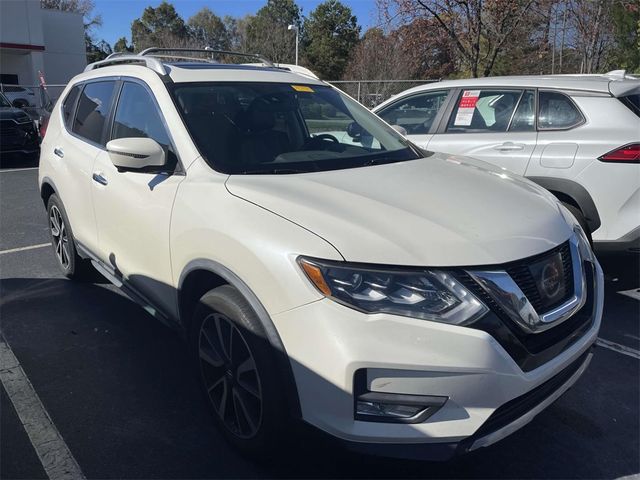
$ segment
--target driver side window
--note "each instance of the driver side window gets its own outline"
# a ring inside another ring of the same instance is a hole
[[[432,126],[434,119],[444,104],[449,91],[436,91],[413,95],[397,102],[379,112],[378,115],[390,125],[397,125],[403,127],[409,135],[421,135],[428,134]]]
[[[122,88],[115,115],[112,131],[111,139],[142,137],[150,138],[156,141],[166,150],[171,150],[171,142],[169,136],[153,99],[145,88],[137,83],[125,82]]]

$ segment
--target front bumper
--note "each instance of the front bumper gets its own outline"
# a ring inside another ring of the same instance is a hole
[[[290,358],[298,392],[303,420],[345,442],[352,448],[392,456],[417,456],[424,459],[447,458],[458,452],[471,450],[492,444],[524,425],[571,386],[584,371],[590,359],[589,351],[597,337],[602,314],[603,294],[601,268],[596,264],[593,318],[587,331],[557,355],[533,370],[524,372],[511,355],[486,331],[382,314],[366,315],[325,299],[274,316],[274,321]],[[354,418],[354,374],[366,368],[366,388],[373,392],[419,395],[446,396],[448,400],[442,408],[422,423],[408,424],[361,421]],[[545,390],[533,400],[518,402],[537,389]],[[516,409],[509,408],[511,415],[501,415],[511,402],[521,405]],[[496,415],[503,419],[496,423]]]

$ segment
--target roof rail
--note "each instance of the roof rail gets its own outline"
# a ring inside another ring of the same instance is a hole
[[[152,47],[144,50],[137,55],[141,56],[164,57],[172,58],[172,55],[162,55],[162,53],[191,52],[192,53],[196,52],[223,55],[231,55],[251,58],[265,64],[270,67],[276,66],[269,60],[258,54],[251,54],[247,53],[213,49],[209,47],[199,48],[168,48]]]
[[[166,68],[164,66],[157,58],[149,57],[151,58],[145,58],[139,55],[132,55],[116,53],[116,55],[112,54],[104,60],[92,63],[86,66],[84,71],[87,72],[98,68],[120,64],[141,64],[163,76],[167,74]]]

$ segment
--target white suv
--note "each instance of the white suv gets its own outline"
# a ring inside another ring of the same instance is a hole
[[[593,239],[597,251],[640,251],[640,80],[626,75],[622,70],[603,75],[574,75],[497,77],[438,82],[409,89],[377,107],[374,111],[390,124],[402,126],[413,143],[432,151],[470,156],[523,175],[554,193],[577,218]]]
[[[390,455],[444,458],[493,443],[520,428],[567,390],[586,369],[601,321],[603,298],[602,272],[576,219],[547,191],[529,181],[474,160],[422,151],[348,96],[313,77],[263,63],[236,65],[190,61],[164,62],[165,51],[154,49],[139,55],[115,57],[92,65],[71,81],[55,107],[42,147],[39,180],[57,259],[67,277],[82,278],[91,264],[159,319],[184,334],[205,393],[218,424],[231,442],[251,452],[265,452],[292,419],[300,419],[344,441],[347,446]]]

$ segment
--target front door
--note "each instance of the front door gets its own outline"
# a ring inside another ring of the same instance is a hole
[[[166,313],[174,313],[177,296],[171,285],[172,281],[170,258],[169,231],[173,203],[178,186],[185,177],[181,174],[176,174],[177,160],[172,142],[156,102],[148,88],[143,84],[131,81],[124,81],[115,111],[110,139],[137,137],[152,138],[165,148],[168,160],[167,167],[157,171],[119,171],[111,162],[108,151],[101,152],[96,159],[93,172],[94,204],[98,226],[99,244],[99,255],[115,272]]]
[[[536,146],[537,136],[535,125],[535,94],[534,90],[490,89],[462,89],[448,118],[443,121],[437,134],[433,136],[428,144],[428,149],[432,151],[463,155],[479,159],[507,169],[520,175],[524,174],[532,154]]]

